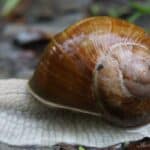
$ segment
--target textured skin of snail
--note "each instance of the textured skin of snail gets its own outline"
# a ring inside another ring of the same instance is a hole
[[[94,18],[89,18],[72,25],[63,32],[56,35],[51,41],[49,45],[43,54],[38,66],[34,74],[29,83],[30,92],[36,97],[47,104],[51,104],[55,106],[67,108],[95,114],[101,114],[104,119],[117,125],[124,127],[131,127],[143,125],[150,122],[150,37],[139,27],[121,20],[108,17],[92,17]]]

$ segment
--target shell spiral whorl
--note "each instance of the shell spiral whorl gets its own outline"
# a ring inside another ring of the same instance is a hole
[[[144,122],[145,118],[149,118],[150,108],[150,56],[147,49],[141,45],[134,43],[129,43],[120,43],[115,46],[114,45],[110,48],[108,53],[106,53],[100,58],[99,62],[101,69],[98,68],[99,66],[96,68],[94,76],[95,93],[97,98],[101,104],[102,107],[105,114],[106,120],[107,119],[122,125],[129,126],[141,124],[141,122]],[[141,53],[141,55],[138,54]],[[145,49],[145,54],[144,52]]]
[[[108,17],[93,17],[79,22],[65,30],[64,32],[58,34],[54,37],[45,51],[33,76],[29,82],[30,92],[41,101],[54,106],[95,114],[102,114],[103,118],[118,125],[126,127],[141,125],[150,122],[150,37],[140,28],[134,25],[121,20],[115,19]]]

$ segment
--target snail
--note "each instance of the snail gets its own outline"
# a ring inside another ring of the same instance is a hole
[[[143,29],[137,26],[122,20],[109,17],[92,17],[90,18],[84,19],[67,28],[63,32],[58,34],[51,38],[51,41],[43,54],[35,72],[34,72],[33,76],[29,82],[29,90],[33,96],[42,102],[48,105],[60,108],[70,109],[70,110],[82,112],[100,116],[112,124],[124,127],[135,127],[150,123],[150,39],[149,35],[145,33]]]

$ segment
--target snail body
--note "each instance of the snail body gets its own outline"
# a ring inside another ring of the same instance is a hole
[[[38,99],[43,102],[50,105],[97,115],[101,115],[104,119],[117,125],[125,127],[132,127],[146,124],[150,122],[150,37],[141,28],[127,22],[121,20],[108,17],[92,17],[79,22],[69,27],[65,31],[54,36],[43,54],[35,72],[29,83],[30,92]]]

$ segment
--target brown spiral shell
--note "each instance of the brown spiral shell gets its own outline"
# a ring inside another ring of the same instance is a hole
[[[81,21],[69,27],[63,32],[56,35],[52,40],[43,54],[35,72],[29,83],[30,92],[38,99],[47,104],[54,106],[80,111],[102,116],[105,119],[115,124],[125,127],[131,127],[145,124],[150,122],[150,37],[141,28],[127,22],[109,17],[93,17]]]

